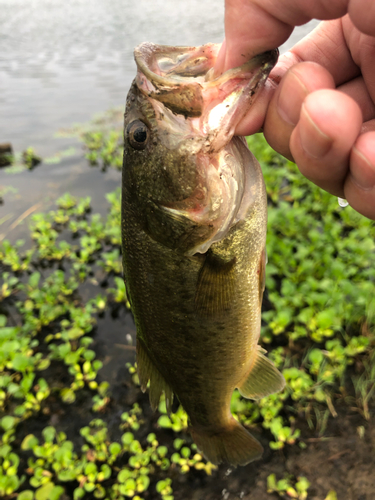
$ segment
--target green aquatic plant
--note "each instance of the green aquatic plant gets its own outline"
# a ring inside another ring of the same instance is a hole
[[[117,131],[113,130],[108,132],[102,131],[98,131],[86,132],[82,137],[84,145],[87,149],[86,158],[92,165],[97,165],[101,163],[102,167],[105,168],[109,166],[119,169],[122,167],[123,146],[122,135],[122,131]]]
[[[69,148],[64,150],[62,150],[56,153],[49,157],[43,159],[43,163],[46,164],[56,164],[60,163],[63,159],[71,157],[77,154],[77,152],[76,148],[72,147]]]
[[[31,249],[27,251],[23,254],[21,254],[20,249],[24,244],[24,240],[17,240],[13,246],[8,240],[3,240],[0,244],[0,261],[6,266],[7,266],[14,272],[24,271],[29,268],[31,260],[33,256],[33,250]]]
[[[32,169],[36,166],[41,163],[42,159],[37,155],[33,147],[28,147],[22,154],[22,158],[24,163],[28,169]]]
[[[114,279],[114,283],[115,281],[116,288],[109,288],[107,291],[113,295],[115,302],[123,304],[125,304],[128,309],[130,309],[130,304],[127,295],[126,290],[126,286],[122,277],[115,276]]]
[[[124,405],[116,441],[112,437],[108,427],[114,396],[109,384],[99,376],[103,361],[97,355],[93,334],[98,318],[121,306],[130,308],[121,274],[121,197],[118,189],[106,196],[110,208],[106,216],[91,213],[91,200],[66,194],[57,200],[55,210],[32,216],[31,227],[32,245],[25,252],[23,242],[3,241],[0,245],[0,258],[4,271],[0,278],[0,465],[0,496],[41,500],[71,495],[75,498],[141,499],[147,497],[170,499],[179,486],[175,475],[201,471],[206,474],[215,474],[215,467],[201,456],[187,433],[188,419],[182,406],[169,416],[162,401],[151,433],[140,404]],[[342,209],[335,200],[301,178],[293,164],[279,157],[258,138],[250,138],[251,147],[260,160],[265,175],[269,200],[269,221],[266,308],[263,313],[261,342],[269,351],[268,355],[283,373],[287,383],[283,391],[258,401],[246,400],[235,390],[230,407],[234,417],[248,428],[267,433],[271,451],[297,445],[303,447],[308,443],[301,419],[304,414],[311,428],[323,435],[331,417],[337,415],[338,401],[349,404],[366,419],[371,417],[374,392],[373,356],[375,345],[374,323],[375,271],[374,225],[348,208]],[[87,408],[101,416],[81,423],[82,448],[72,442],[55,426],[48,425],[43,431],[25,437],[24,428],[32,419],[49,416],[56,404],[77,405],[84,396],[89,401]],[[269,489],[280,496],[305,499],[309,488],[306,481],[288,476],[281,479],[270,479]],[[129,365],[129,376],[135,385],[139,385],[135,365]],[[103,162],[104,135],[96,137],[102,141],[97,151],[99,162]],[[19,459],[20,455],[28,460],[27,468]],[[53,376],[57,367],[64,378]],[[108,157],[115,153],[109,148]]]
[[[2,498],[13,496],[25,480],[25,475],[20,476],[19,470],[20,458],[16,453],[12,452],[12,447],[8,444],[0,444],[0,494]],[[2,421],[2,426],[4,429],[4,425]]]
[[[302,476],[295,479],[291,476],[288,473],[283,479],[277,480],[275,474],[270,474],[267,479],[267,493],[277,493],[280,497],[285,498],[294,498],[298,500],[306,500],[308,496],[308,490],[310,486],[310,482],[306,478]]]

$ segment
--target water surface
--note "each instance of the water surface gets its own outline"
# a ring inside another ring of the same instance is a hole
[[[224,34],[223,25],[224,1],[210,0],[136,0],[0,0],[0,142],[10,141],[18,151],[32,144],[43,155],[49,155],[61,142],[56,143],[52,138],[53,132],[74,122],[87,121],[93,114],[124,103],[127,91],[134,76],[133,47],[144,41],[173,45],[198,45],[210,42],[221,42]],[[318,22],[314,21],[297,29],[282,48],[283,52],[310,31]]]

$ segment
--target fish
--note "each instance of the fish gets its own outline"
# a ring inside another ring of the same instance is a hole
[[[174,394],[187,413],[190,433],[200,452],[213,464],[245,465],[261,456],[263,447],[231,414],[229,403],[236,387],[245,398],[260,399],[283,388],[286,381],[258,344],[260,334],[262,295],[265,287],[267,200],[262,172],[258,162],[248,148],[245,139],[234,135],[236,126],[253,105],[278,57],[277,50],[262,53],[241,66],[215,76],[213,69],[221,45],[209,44],[198,47],[170,47],[146,42],[134,49],[137,73],[127,96],[124,120],[124,158],[122,180],[122,235],[124,279],[136,326],[137,369],[142,392],[148,388],[151,406],[155,410],[164,391],[167,413],[171,413]]]

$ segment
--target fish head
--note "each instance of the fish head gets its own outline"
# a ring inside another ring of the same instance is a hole
[[[134,49],[138,71],[127,98],[124,134],[124,184],[133,207],[138,213],[146,232],[160,243],[188,255],[206,252],[212,243],[221,239],[238,220],[238,214],[242,212],[245,185],[249,178],[245,163],[243,141],[233,138],[236,126],[249,110],[277,59],[277,50],[266,52],[255,57],[240,67],[230,70],[215,78],[212,70],[220,48],[219,44],[209,44],[199,47],[171,47],[145,43]],[[248,198],[247,205],[252,203]]]

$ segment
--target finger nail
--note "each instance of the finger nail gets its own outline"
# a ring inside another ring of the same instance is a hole
[[[369,190],[373,188],[375,184],[375,167],[367,157],[354,146],[352,152],[352,154],[357,156],[356,160],[357,168],[352,167],[350,173],[353,181],[361,188],[365,190]]]
[[[285,82],[283,82],[280,92],[277,105],[279,115],[284,121],[293,126],[297,124],[300,114],[301,105],[308,93],[307,89],[298,76],[291,72],[287,76]]]
[[[321,158],[327,154],[333,144],[333,140],[323,132],[319,128],[310,116],[305,105],[303,105],[301,111],[299,130],[300,139],[302,147],[307,154],[313,158],[317,159]]]

